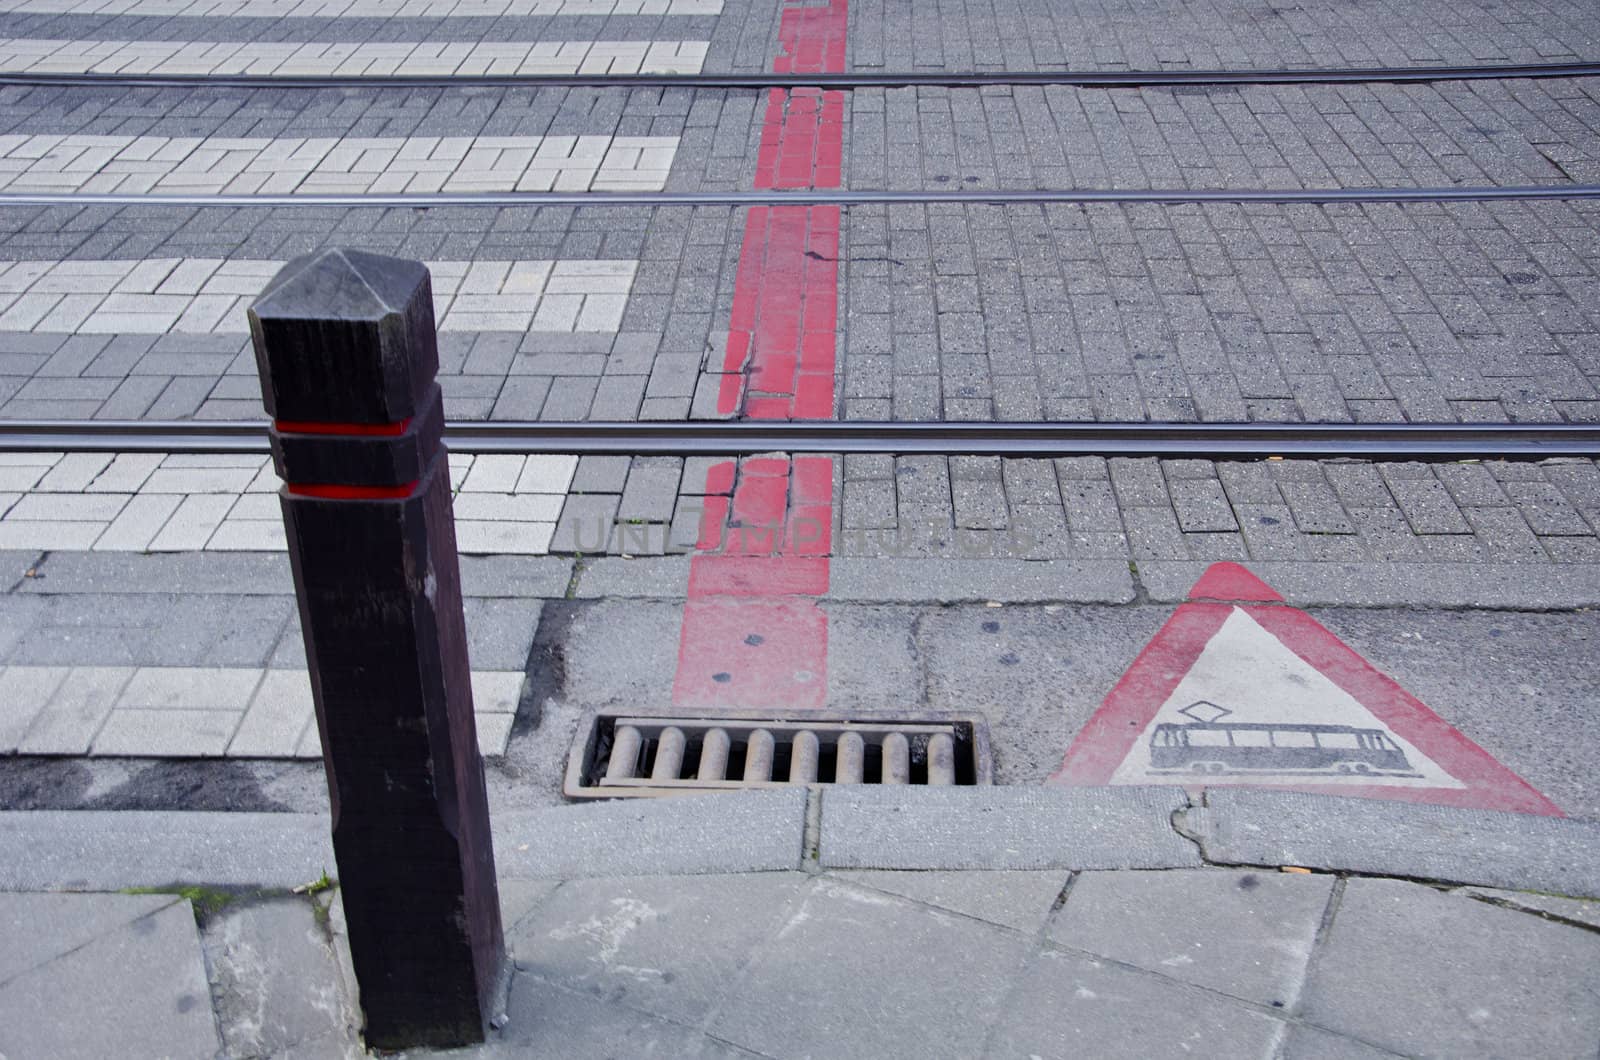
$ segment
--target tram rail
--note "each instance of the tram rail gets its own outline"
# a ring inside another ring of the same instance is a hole
[[[452,192],[381,194],[208,194],[196,195],[86,192],[0,193],[0,207],[218,207],[241,208],[284,207],[336,208],[539,207],[752,207],[765,206],[965,204],[1142,204],[1175,205],[1202,203],[1259,204],[1422,203],[1600,199],[1600,183],[1555,183],[1542,185],[1318,188],[1292,189],[1209,188],[1137,189],[1066,188],[1058,189],[962,189],[944,190],[834,189],[716,192],[675,191],[643,192],[567,191]]]
[[[1451,81],[1600,77],[1600,62],[1566,62],[1533,64],[1484,64],[1386,67],[1004,71],[945,72],[925,71],[780,74],[773,73],[625,74],[328,74],[324,75],[112,73],[0,72],[0,85],[141,88],[229,87],[254,89],[536,87],[651,89],[672,88],[740,90],[811,88],[847,90],[867,88],[939,87],[952,88],[1022,85],[1112,88],[1360,83],[1406,84]]]
[[[446,426],[445,441],[461,452],[531,454],[724,456],[768,452],[1025,457],[1111,456],[1197,457],[1212,459],[1289,457],[1435,461],[1600,457],[1600,424],[1544,423],[1380,424],[1308,423],[758,421],[607,422],[455,421]],[[76,452],[265,453],[270,449],[266,422],[0,420],[0,452],[72,451]]]

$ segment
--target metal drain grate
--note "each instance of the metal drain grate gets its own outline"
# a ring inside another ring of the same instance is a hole
[[[769,714],[727,714],[687,717],[648,717],[602,714],[576,738],[568,763],[563,793],[570,798],[603,798],[662,795],[686,792],[823,784],[986,785],[992,783],[987,724],[981,716],[930,713],[912,719],[838,718],[777,719]]]

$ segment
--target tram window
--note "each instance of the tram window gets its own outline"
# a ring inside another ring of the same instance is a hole
[[[1276,746],[1283,747],[1309,748],[1317,746],[1317,738],[1315,733],[1291,730],[1287,731],[1278,730],[1273,732],[1273,741]]]
[[[1226,746],[1230,744],[1228,730],[1223,729],[1217,730],[1193,729],[1188,732],[1188,741],[1190,746]]]
[[[1322,746],[1331,748],[1350,749],[1357,749],[1360,745],[1357,733],[1335,732],[1333,733],[1319,734],[1319,741]]]
[[[1232,734],[1234,746],[1266,747],[1271,745],[1271,730],[1259,729],[1235,729]]]

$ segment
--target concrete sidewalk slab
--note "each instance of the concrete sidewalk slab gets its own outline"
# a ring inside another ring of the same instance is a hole
[[[1207,860],[1215,864],[1300,866],[1319,869],[1437,880],[1584,897],[1600,897],[1600,824],[1561,818],[1451,808],[1432,805],[1260,790],[1208,789],[1204,806],[1185,811],[1180,827],[1198,840]]]
[[[1049,790],[1016,787],[896,788],[866,786],[827,788],[822,794],[819,860],[823,868],[930,869],[1051,869],[1173,868],[1201,865],[1195,846],[1172,829],[1171,815],[1188,804],[1182,789],[1137,787]]]
[[[926,907],[824,878],[813,882],[780,930],[755,950],[751,963],[709,1027],[711,1033],[769,1056],[891,1057],[961,1058],[980,1055],[986,1031],[998,1016],[1031,940],[977,921],[943,915]],[[957,955],[960,972],[934,954]]]
[[[1199,989],[1183,986],[1163,977],[1146,976],[1123,965],[1070,952],[1046,949],[1036,954],[1020,976],[1018,989],[1000,1018],[988,1057],[1057,1057],[1079,1055],[1137,1058],[1192,1055],[1223,1057],[1269,1056],[1283,1025],[1259,1011]]]
[[[1335,883],[1333,876],[1205,870],[1144,873],[1087,872],[1074,879],[1065,907],[1048,929],[1048,937],[1059,944],[1267,1007],[1287,1008],[1297,1001],[1309,958]]]
[[[14,972],[0,974],[0,1055],[18,1058],[49,1057],[59,1060],[91,1060],[111,1056],[155,1056],[211,1060],[221,1047],[211,1001],[205,963],[190,902],[167,895],[0,895],[0,932]]]
[[[1600,1038],[1600,936],[1396,880],[1352,879],[1347,884],[1307,985],[1303,1016],[1319,1025],[1405,1055],[1579,1056],[1591,1054]]]

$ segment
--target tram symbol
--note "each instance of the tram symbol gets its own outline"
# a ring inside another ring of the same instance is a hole
[[[1157,723],[1149,739],[1152,773],[1193,772],[1214,775],[1288,774],[1350,774],[1419,777],[1400,746],[1384,729],[1324,724],[1222,722],[1234,711],[1202,699],[1177,712],[1197,720],[1187,723]]]

